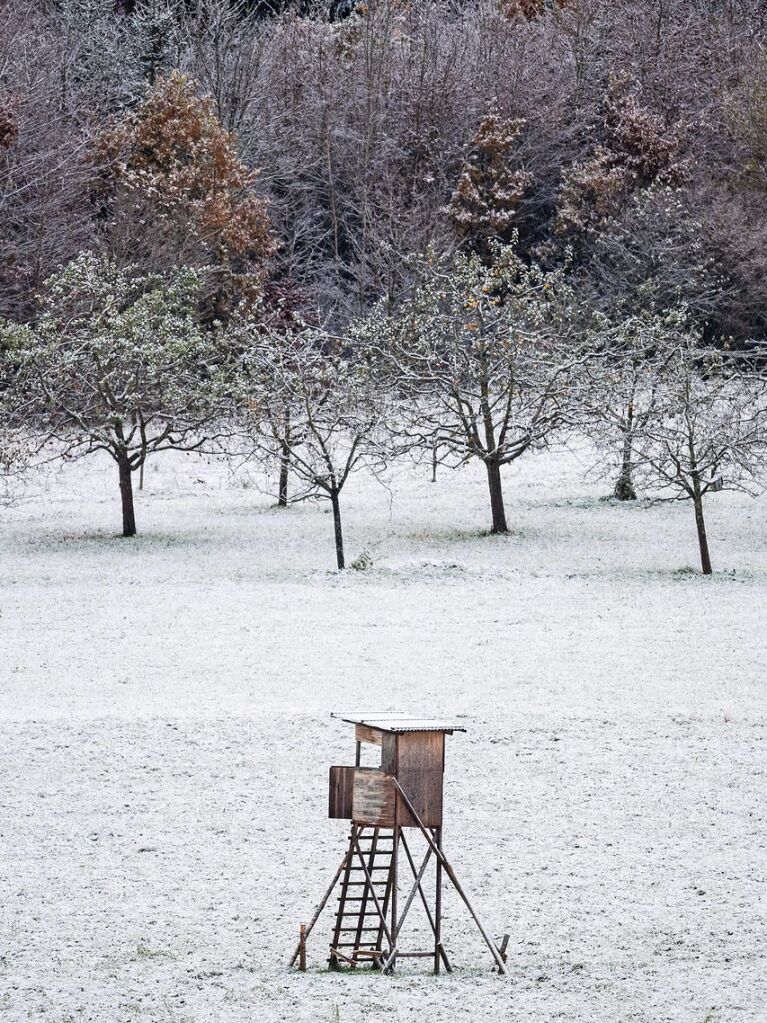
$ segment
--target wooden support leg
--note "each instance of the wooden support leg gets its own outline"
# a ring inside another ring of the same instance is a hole
[[[510,937],[509,933],[505,933],[501,941],[499,948],[499,952],[505,964],[507,960],[507,949]]]
[[[443,852],[436,844],[423,823],[409,798],[395,777],[394,785],[428,843],[442,864],[449,879],[467,907],[473,919],[496,963],[499,974],[507,975],[505,964],[496,944],[488,935],[470,901]]]
[[[435,896],[435,911],[434,934],[435,941],[434,970],[435,975],[439,975],[442,955],[444,953],[441,942],[442,902],[442,862],[437,856],[436,865]],[[442,847],[442,829],[440,825],[434,832],[436,846],[441,853]],[[451,967],[447,966],[449,973]]]
[[[429,924],[435,937],[435,955],[439,956],[448,972],[452,972],[452,968],[444,948],[441,943],[441,936],[438,940],[437,934],[436,921],[432,914],[427,898],[421,883],[426,867],[432,855],[432,849],[427,847],[427,854],[420,870],[417,874],[414,861],[403,831],[401,839],[403,848],[416,881],[411,894],[411,900],[417,890],[420,895]],[[405,914],[403,912],[398,927],[398,932]],[[407,904],[409,909],[410,899]]]
[[[302,922],[300,926],[299,947],[299,968],[300,972],[306,972],[306,924]]]
[[[311,920],[306,929],[305,937],[307,939],[322,912],[342,873],[349,864],[351,858],[348,850],[339,866],[333,879],[317,908]],[[300,942],[289,962],[288,967],[292,967],[298,958],[300,953]]]
[[[392,886],[391,895],[391,927],[390,954],[384,967],[384,972],[389,973],[393,972],[396,959],[397,921],[397,897],[398,875],[398,852],[400,832],[397,817],[397,812],[395,807],[395,824],[393,832]]]

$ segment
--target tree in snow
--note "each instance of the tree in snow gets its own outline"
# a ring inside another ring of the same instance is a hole
[[[261,295],[266,262],[275,249],[265,201],[254,192],[258,172],[249,170],[237,155],[235,135],[224,130],[214,113],[212,99],[198,97],[193,82],[176,71],[166,78],[159,78],[143,103],[102,134],[96,147],[96,158],[103,167],[100,199],[108,249],[119,261],[134,263],[158,271],[184,264],[204,270],[203,309],[207,319],[223,319],[241,302],[250,305]]]
[[[255,455],[279,460],[280,467],[289,462],[292,476],[303,485],[293,500],[319,496],[331,502],[337,565],[340,570],[346,566],[340,502],[341,494],[351,474],[364,467],[377,474],[385,467],[388,455],[387,436],[383,427],[390,412],[391,399],[374,372],[363,345],[331,336],[316,328],[265,330],[259,326],[244,349],[241,362],[237,418],[240,427],[251,439]]]
[[[704,497],[719,490],[757,491],[767,445],[767,393],[763,379],[754,370],[747,355],[706,346],[699,333],[687,326],[685,310],[677,310],[632,328],[644,336],[644,344],[650,351],[646,373],[654,374],[654,397],[648,413],[634,433],[635,470],[648,484],[673,499],[692,501],[703,574],[710,575],[712,568],[704,515]]]
[[[459,459],[478,458],[486,465],[494,534],[508,532],[500,469],[525,453],[544,447],[567,414],[573,372],[585,357],[575,339],[567,312],[573,301],[563,271],[547,272],[524,263],[509,246],[496,250],[495,261],[488,267],[477,254],[441,258],[433,255],[415,261],[416,285],[396,316],[386,317],[382,311],[372,315],[366,327],[371,346],[379,351],[403,402],[404,432],[411,441],[431,448],[436,444]]]
[[[21,411],[14,399],[13,385],[18,369],[16,361],[8,348],[0,337],[0,504],[10,503],[13,499],[16,485],[25,474],[35,453],[35,437],[21,426],[24,416],[17,414]]]
[[[684,136],[681,126],[669,127],[659,115],[643,107],[631,87],[628,75],[622,74],[611,78],[602,113],[601,138],[586,159],[573,165],[564,172],[558,198],[558,207],[555,227],[557,232],[569,239],[582,238],[601,228],[609,218],[617,215],[631,195],[655,184],[675,187],[687,180],[688,168],[681,156]]]
[[[460,236],[468,241],[473,248],[488,256],[493,242],[510,242],[516,226],[517,214],[523,196],[532,183],[532,176],[517,166],[519,141],[525,121],[517,119],[504,119],[494,106],[482,119],[471,145],[470,152],[462,167],[459,179],[447,208],[447,212]]]
[[[613,488],[614,499],[633,502],[637,497],[635,478],[635,439],[655,413],[656,395],[656,368],[653,361],[655,338],[646,321],[636,317],[616,322],[593,310],[588,316],[588,338],[593,354],[580,369],[574,387],[573,420],[594,443],[601,453],[600,476],[614,473],[617,452],[618,469]]]
[[[10,393],[17,403],[11,424],[38,431],[69,459],[105,450],[118,466],[124,537],[136,534],[132,473],[141,468],[149,455],[172,448],[184,450],[199,449],[214,429],[217,407],[213,399],[218,371],[227,355],[223,331],[202,328],[198,322],[199,276],[193,271],[181,268],[165,276],[145,275],[90,254],[83,254],[47,282],[41,313],[34,325],[5,324],[0,330],[0,345],[5,344],[16,367]]]

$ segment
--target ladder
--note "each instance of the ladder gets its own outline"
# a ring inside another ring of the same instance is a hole
[[[362,961],[368,962],[374,967],[380,967],[391,950],[385,925],[395,879],[394,828],[367,827],[353,824],[349,839],[349,846],[341,881],[334,929],[330,948],[329,967],[337,970],[343,963],[354,968]]]

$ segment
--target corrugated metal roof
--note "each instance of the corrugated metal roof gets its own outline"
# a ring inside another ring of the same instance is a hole
[[[422,731],[436,731],[450,733],[457,731],[466,731],[465,726],[451,719],[439,718],[425,718],[408,715],[379,714],[351,715],[334,712],[331,716],[349,723],[362,725],[382,731],[394,733],[400,733]]]

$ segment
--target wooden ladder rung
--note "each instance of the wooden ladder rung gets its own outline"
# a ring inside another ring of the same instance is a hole
[[[338,896],[337,901],[352,902],[364,902],[369,901],[374,904],[374,900],[365,895],[347,895],[345,896]]]
[[[369,912],[367,911],[363,913],[359,912],[344,913],[340,914],[341,919],[352,920],[358,920],[367,917],[374,917],[380,919],[380,915],[375,909]]]
[[[332,948],[355,948],[358,955],[359,954],[364,953],[369,954],[373,953],[377,954],[381,954],[380,950],[373,946],[369,947],[360,946],[355,942],[339,942]]]

